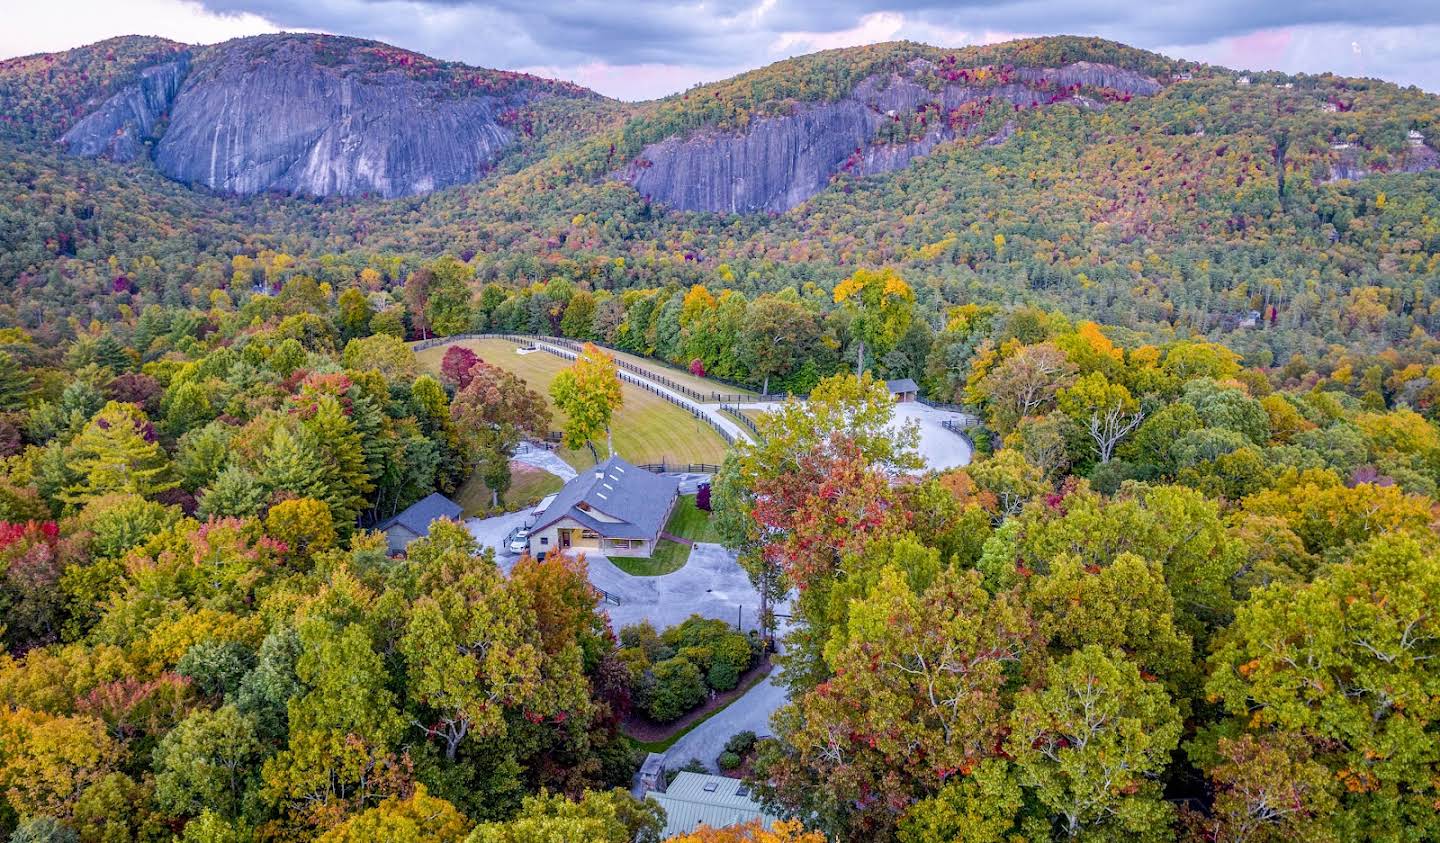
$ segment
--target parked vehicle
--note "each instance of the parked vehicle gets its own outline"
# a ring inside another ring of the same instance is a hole
[[[528,528],[521,527],[512,533],[507,546],[508,550],[513,553],[518,554],[526,552],[529,547],[529,539],[530,533]]]

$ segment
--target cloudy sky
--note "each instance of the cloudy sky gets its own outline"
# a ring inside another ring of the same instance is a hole
[[[373,38],[441,58],[568,79],[623,99],[643,99],[666,94],[776,60],[820,49],[907,38],[946,47],[1042,34],[1094,34],[1171,55],[1253,70],[1324,71],[1383,78],[1440,93],[1440,0],[827,0],[675,0],[205,0],[0,0],[7,9],[0,35],[0,58],[69,48],[114,35],[150,33],[197,44],[280,30],[311,30]]]

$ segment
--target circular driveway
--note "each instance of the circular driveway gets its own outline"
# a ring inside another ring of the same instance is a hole
[[[605,557],[591,552],[586,557],[590,580],[596,586],[620,599],[620,605],[602,603],[601,608],[607,611],[617,632],[623,627],[648,619],[658,631],[677,624],[694,614],[738,624],[745,630],[757,628],[760,598],[732,552],[717,544],[696,543],[685,566],[670,574],[648,577],[632,576],[620,570]]]

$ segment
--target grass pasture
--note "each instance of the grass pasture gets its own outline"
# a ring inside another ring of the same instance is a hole
[[[612,430],[616,450],[621,457],[635,464],[660,462],[677,463],[720,463],[728,446],[709,425],[662,398],[636,386],[622,381],[623,405],[616,411]],[[570,361],[543,351],[520,354],[516,345],[506,340],[488,339],[458,341],[486,362],[511,372],[524,380],[550,403],[554,415],[552,428],[563,429],[564,418],[549,399],[549,387],[556,375],[570,366]],[[418,352],[417,356],[425,370],[436,374],[449,344]],[[595,462],[587,448],[561,449],[559,455],[579,470]],[[606,457],[604,440],[595,444],[602,457]]]

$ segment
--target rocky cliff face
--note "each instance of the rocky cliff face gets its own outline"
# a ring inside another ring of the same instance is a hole
[[[965,121],[947,118],[965,110],[990,107],[1029,108],[1064,102],[1087,108],[1101,108],[1101,101],[1080,91],[1100,88],[1124,96],[1149,96],[1161,90],[1158,80],[1105,64],[1078,63],[1059,68],[1018,69],[1000,84],[946,84],[936,92],[903,74],[868,78],[838,102],[800,105],[791,115],[758,119],[743,133],[704,132],[651,144],[618,177],[655,201],[675,209],[730,213],[785,212],[819,192],[841,171],[867,175],[898,170],[969,130]],[[930,115],[922,132],[901,142],[876,142],[882,126],[923,109]],[[927,69],[930,63],[917,59],[911,71]]]
[[[129,161],[145,153],[144,144],[168,110],[179,91],[188,71],[191,57],[187,51],[171,61],[144,69],[136,82],[124,88],[78,122],[60,138],[60,143],[71,153],[90,157],[103,156],[119,161]]]
[[[1322,181],[1331,183],[1340,181],[1359,180],[1374,174],[1390,172],[1415,173],[1440,170],[1440,152],[1430,146],[1425,137],[1413,131],[1406,147],[1398,156],[1390,156],[1390,160],[1373,168],[1366,163],[1366,148],[1347,143],[1337,144],[1332,149],[1332,158],[1329,169],[1329,176]]]
[[[136,84],[126,88],[61,138],[71,153],[128,160],[141,152],[140,142],[168,110],[168,122],[155,147],[154,159],[159,171],[176,180],[234,194],[280,191],[316,196],[377,194],[389,198],[420,193],[479,179],[518,138],[503,118],[506,112],[555,91],[547,84],[530,84],[517,75],[456,68],[379,45],[307,36],[275,36],[239,40],[210,48],[193,60],[148,69]]]

